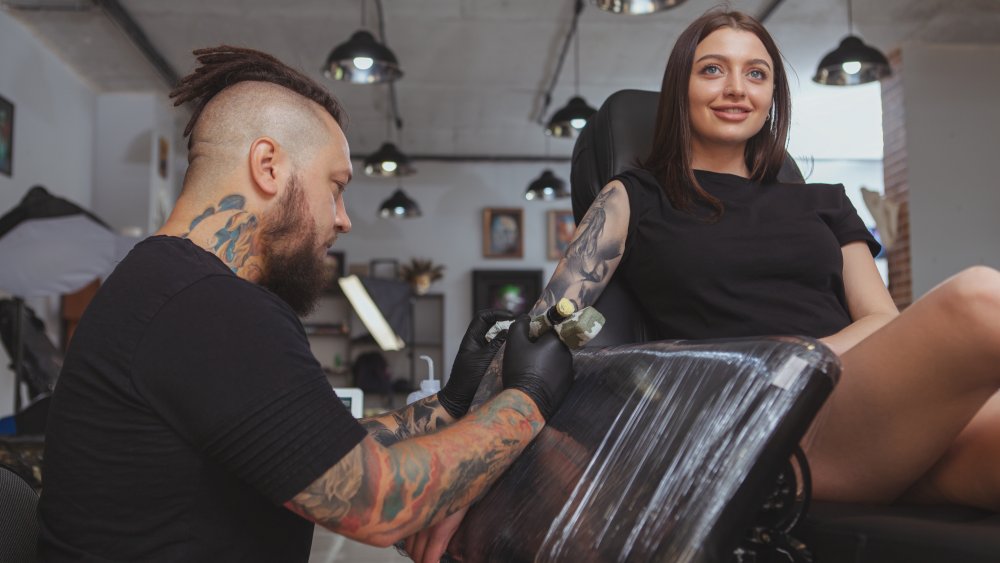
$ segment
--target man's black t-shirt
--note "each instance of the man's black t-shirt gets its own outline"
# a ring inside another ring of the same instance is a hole
[[[759,184],[731,174],[695,171],[696,178],[704,190],[721,200],[725,210],[717,222],[706,221],[704,216],[675,210],[656,179],[648,171],[635,169],[615,177],[625,185],[631,209],[625,254],[617,270],[642,306],[658,339],[697,339],[794,334],[821,338],[837,332],[851,323],[844,290],[842,245],[865,240],[874,256],[880,248],[857,214],[841,185],[803,184]]]
[[[367,435],[334,394],[310,349],[299,319],[288,306],[271,292],[236,276],[216,257],[184,239],[156,236],[138,244],[106,281],[84,315],[74,335],[52,403],[48,424],[41,504],[40,560],[199,561],[307,561],[314,525],[281,506],[337,462]]]

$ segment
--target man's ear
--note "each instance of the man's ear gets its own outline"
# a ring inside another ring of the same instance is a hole
[[[273,139],[269,137],[260,137],[251,144],[249,154],[250,175],[255,187],[268,197],[276,195],[285,181],[284,175],[286,174],[287,161],[279,144]]]

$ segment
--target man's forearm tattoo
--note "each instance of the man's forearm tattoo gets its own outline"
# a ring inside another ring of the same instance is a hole
[[[331,529],[352,537],[389,541],[404,537],[463,507],[485,491],[500,473],[505,470],[541,428],[542,423],[531,400],[522,394],[511,392],[502,395],[443,431],[399,442],[387,448],[366,439],[325,474],[286,504],[288,508]]]
[[[384,446],[388,446],[399,441],[431,432],[447,424],[451,420],[445,409],[441,406],[436,395],[421,400],[402,408],[376,417],[360,420],[362,425],[374,439]]]

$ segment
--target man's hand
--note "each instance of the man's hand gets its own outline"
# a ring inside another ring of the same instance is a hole
[[[514,315],[508,311],[487,309],[477,312],[470,324],[460,346],[447,383],[437,395],[439,402],[453,418],[458,419],[466,414],[484,375],[493,358],[503,343],[504,338],[498,337],[487,343],[485,337],[486,333],[496,322],[513,319]]]
[[[518,318],[508,331],[506,351],[504,356],[502,372],[503,385],[505,389],[517,389],[525,393],[533,400],[546,422],[555,411],[572,384],[574,375],[572,357],[567,347],[561,342],[553,331],[548,331],[532,342],[529,337],[529,317],[525,315]]]

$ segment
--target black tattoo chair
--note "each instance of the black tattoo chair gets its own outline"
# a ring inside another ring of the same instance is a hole
[[[882,506],[824,502],[813,502],[807,516],[794,533],[820,563],[983,563],[1000,561],[1000,514],[959,506]],[[658,92],[623,90],[609,97],[581,134],[574,147],[571,179],[573,210],[577,223],[582,218],[597,194],[611,177],[635,165],[637,160],[646,156],[651,143],[658,96]],[[622,284],[613,278],[595,306],[606,315],[607,324],[590,346],[604,346],[647,341],[647,333],[641,311],[634,298]],[[802,181],[802,174],[790,157],[778,178],[787,181]]]
[[[35,561],[38,526],[36,513],[38,500],[38,494],[26,480],[13,470],[4,465],[0,465],[0,561],[7,563],[27,563]]]

